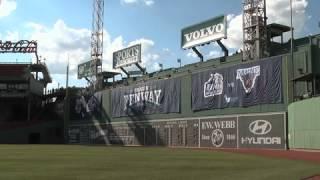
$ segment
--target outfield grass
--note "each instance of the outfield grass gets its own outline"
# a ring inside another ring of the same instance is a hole
[[[95,179],[112,180],[164,180],[168,179],[177,180],[192,180],[190,179],[203,180],[216,179],[233,180],[264,179],[266,180],[277,179],[281,180],[286,179],[300,179],[311,175],[320,173],[320,164],[297,161],[267,158],[248,155],[219,152],[204,150],[185,149],[120,147],[88,146],[66,145],[0,145],[0,180],[20,179],[45,180],[49,179],[60,180],[91,180]]]

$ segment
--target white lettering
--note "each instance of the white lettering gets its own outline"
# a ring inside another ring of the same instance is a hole
[[[216,121],[210,122],[212,121],[205,121],[207,122],[202,122],[202,128],[203,130],[208,129],[229,129],[236,128],[236,122],[234,121]]]
[[[215,34],[213,33],[219,33],[223,32],[225,28],[224,25],[225,24],[219,23],[221,24],[214,25],[207,27],[203,28],[199,30],[194,31],[187,34],[184,34],[184,36],[186,40],[186,42],[188,42],[199,39],[200,38],[204,38],[210,36]]]
[[[154,91],[156,98],[155,103],[156,101],[156,104],[160,105],[160,97],[162,90],[160,89],[161,90],[156,90]]]
[[[215,29],[215,31],[219,33],[223,31],[224,29],[224,25],[222,24],[218,24]]]
[[[242,137],[241,140],[241,144],[246,144],[263,145],[269,145],[276,144],[280,145],[281,143],[281,138],[279,137]]]
[[[200,32],[199,31],[195,31],[194,33],[193,31],[193,39],[199,39],[200,37]]]
[[[202,38],[208,36],[208,33],[204,30],[206,29],[201,29],[200,32],[201,36],[200,34],[200,38]]]
[[[131,63],[133,63],[139,61],[138,57],[140,50],[139,46],[134,46],[117,52],[115,52],[114,57],[116,65],[115,64],[116,68],[118,66],[125,65]]]
[[[192,33],[188,33],[190,34],[186,34],[184,35],[187,41],[188,42],[192,40]]]
[[[210,140],[210,136],[207,136],[202,134],[201,139],[204,140]]]
[[[213,35],[214,33],[215,25],[213,26],[207,27],[206,29],[209,35]]]
[[[125,107],[124,108],[126,111],[127,106],[131,106],[138,103],[143,102],[149,102],[157,105],[161,105],[160,104],[161,99],[160,99],[162,91],[161,89],[149,91],[139,91],[142,90],[148,90],[147,86],[146,88],[142,87],[144,88],[138,88],[134,89],[134,93],[126,95],[123,96],[124,100]]]

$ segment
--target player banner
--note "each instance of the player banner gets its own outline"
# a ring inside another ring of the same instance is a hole
[[[268,58],[264,60],[257,61],[252,63],[236,65],[228,68],[207,70],[207,71],[196,73],[192,75],[192,110],[212,109],[232,107],[243,107],[261,104],[282,103],[283,99],[282,88],[282,76],[281,57],[277,56],[277,57]]]
[[[70,120],[76,120],[78,121],[97,119],[101,118],[102,114],[102,92],[97,92],[93,94],[87,92],[83,92],[77,96],[71,97],[70,104]]]
[[[131,116],[137,116],[146,114],[169,113],[180,112],[180,98],[181,84],[181,80],[176,78],[176,79],[163,80],[151,81],[143,83],[136,85],[118,88],[112,90],[112,117]]]

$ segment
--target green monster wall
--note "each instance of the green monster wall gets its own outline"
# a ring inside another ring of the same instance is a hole
[[[289,139],[289,147],[292,148],[315,149],[320,149],[320,97],[316,97],[318,98],[313,98],[293,103],[288,106],[288,123],[289,133],[288,131]]]

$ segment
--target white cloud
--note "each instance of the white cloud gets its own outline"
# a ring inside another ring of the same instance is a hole
[[[168,48],[163,48],[162,50],[167,53],[171,52],[170,51],[170,49]]]
[[[267,8],[266,10],[268,19],[267,22],[268,24],[273,23],[277,23],[286,25],[290,26],[290,7],[289,0],[269,0],[265,3]],[[231,14],[227,16],[228,22],[228,39],[223,41],[228,48],[238,49],[242,47],[243,42],[242,23],[242,14],[237,15]],[[306,9],[308,5],[308,0],[293,0],[293,17],[294,21],[293,24],[295,31],[295,35],[300,34],[303,30],[305,23],[308,19],[308,16],[306,12]]]
[[[154,1],[152,0],[144,0],[145,5],[150,6],[152,6],[154,3]]]
[[[198,57],[194,52],[190,50],[190,51],[187,52],[186,56],[188,57],[197,58]]]
[[[21,32],[17,31],[9,32],[9,31],[2,35],[5,39],[14,41],[22,37],[26,39],[37,40],[38,44],[38,54],[47,60],[44,60],[48,66],[49,70],[53,77],[58,79],[48,87],[57,87],[58,82],[64,85],[67,62],[69,56],[70,66],[70,77],[74,76],[72,85],[75,84],[79,85],[76,79],[77,68],[78,64],[90,60],[90,43],[91,31],[88,29],[74,28],[69,26],[62,20],[58,20],[51,26],[45,26],[41,24],[33,22],[26,23],[27,31]],[[139,39],[126,43],[122,36],[111,38],[108,32],[105,29],[104,34],[104,47],[103,66],[103,70],[108,71],[114,71],[112,68],[112,56],[113,52],[138,43],[142,44],[142,66],[148,67],[147,71],[154,70],[153,64],[160,59],[160,55],[156,53],[152,52],[155,43],[152,40],[144,38]]]
[[[121,0],[121,4],[143,4],[147,6],[151,6],[156,2],[153,0]]]
[[[45,61],[49,68],[50,73],[55,74],[65,74],[67,63],[68,56],[70,63],[70,72],[75,73],[77,69],[77,65],[81,62],[89,60],[90,46],[90,31],[87,29],[77,29],[69,27],[65,24],[63,20],[57,20],[53,27],[47,27],[40,24],[34,23],[27,23],[27,27],[31,29],[30,37],[27,39],[38,40],[38,54],[46,59]]]
[[[267,9],[268,23],[272,23],[274,22],[290,26],[290,5],[288,0],[271,0],[273,1],[268,1],[266,5]],[[302,31],[308,16],[306,13],[306,9],[308,5],[308,0],[293,0],[293,24],[296,32],[298,32],[298,33]]]
[[[20,35],[18,31],[7,31],[6,38],[5,36],[3,40],[6,41],[14,41],[12,42],[16,41],[21,40]]]
[[[159,71],[161,68],[160,64],[155,62],[154,62],[152,66],[153,66],[154,71]]]
[[[211,50],[207,56],[211,58],[215,58],[221,56],[222,55],[222,51],[214,50],[212,50],[212,52]]]
[[[129,4],[137,3],[139,1],[137,0],[121,0],[122,3]]]
[[[228,48],[232,48],[236,49],[241,48],[243,42],[242,37],[243,37],[242,24],[242,14],[238,15],[231,14],[227,16],[228,25],[227,34],[228,39],[224,40],[223,41],[224,43]]]
[[[0,0],[0,18],[8,16],[16,9],[17,5],[17,4],[15,0]]]

